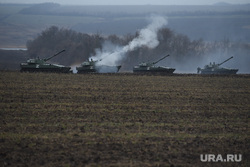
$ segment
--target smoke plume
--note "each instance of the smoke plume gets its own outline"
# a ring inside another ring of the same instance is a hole
[[[144,46],[152,49],[158,46],[159,42],[157,36],[157,31],[166,25],[167,25],[167,20],[163,17],[154,15],[149,18],[151,22],[148,26],[140,30],[139,33],[138,37],[134,38],[128,45],[124,46],[115,46],[109,42],[104,43],[102,50],[98,50],[96,51],[96,55],[91,57],[91,59],[96,60],[100,60],[102,61],[98,61],[97,65],[108,65],[112,66],[114,65],[118,65],[119,62],[124,59],[127,52],[132,51],[140,47]]]

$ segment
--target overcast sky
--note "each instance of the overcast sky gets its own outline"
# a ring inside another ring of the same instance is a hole
[[[38,3],[49,2],[53,2],[61,4],[65,4],[70,5],[68,4],[75,5],[150,5],[148,4],[155,5],[211,5],[215,3],[221,2],[225,2],[235,4],[239,4],[250,3],[250,0],[0,0],[0,3]]]

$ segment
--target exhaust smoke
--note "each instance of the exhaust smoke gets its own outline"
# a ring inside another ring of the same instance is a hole
[[[127,52],[132,51],[140,47],[147,47],[151,49],[156,48],[159,44],[159,40],[158,42],[157,34],[158,30],[162,28],[167,25],[167,21],[164,17],[160,16],[152,15],[149,19],[151,23],[146,27],[145,28],[140,30],[139,33],[138,37],[134,38],[129,44],[125,46],[121,46],[113,45],[113,44],[109,42],[105,42],[102,50],[98,49],[95,56],[90,57],[90,59],[97,60],[102,60],[97,62],[97,66],[106,65],[114,66],[124,59]]]

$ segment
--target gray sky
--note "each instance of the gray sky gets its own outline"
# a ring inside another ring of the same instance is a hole
[[[235,4],[239,4],[250,3],[250,0],[0,0],[0,3],[35,3],[52,2],[61,4],[74,5],[149,5],[147,4],[156,5],[211,5],[218,2],[225,2]]]

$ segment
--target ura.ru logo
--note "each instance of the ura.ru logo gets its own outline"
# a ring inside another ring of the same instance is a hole
[[[201,154],[200,157],[201,162],[241,162],[242,160],[242,155],[240,154],[228,154],[224,157],[220,154],[217,155],[213,154]]]

